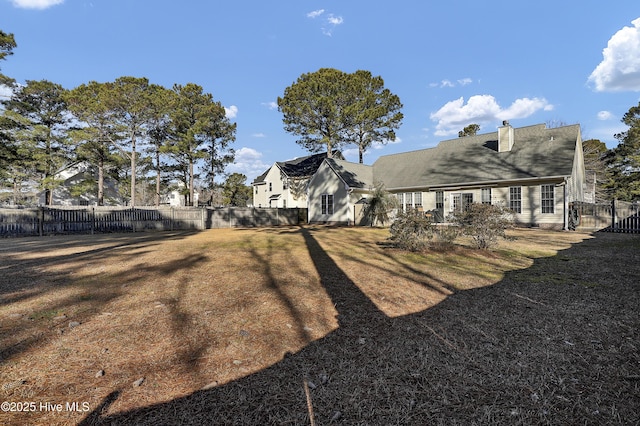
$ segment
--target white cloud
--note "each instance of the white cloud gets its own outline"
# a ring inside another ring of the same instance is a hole
[[[236,173],[241,173],[248,177],[248,184],[270,167],[271,166],[262,162],[262,153],[254,149],[246,147],[243,147],[235,151],[235,159],[234,163],[227,166],[227,171],[231,173],[238,172]]]
[[[238,110],[237,106],[233,105],[232,104],[229,108],[225,107],[225,116],[230,119],[234,118],[237,116]]]
[[[457,134],[463,127],[472,123],[479,124],[511,119],[525,118],[540,110],[548,111],[553,109],[553,105],[549,104],[544,98],[523,98],[515,100],[509,107],[505,109],[501,107],[493,96],[489,95],[476,95],[469,98],[466,104],[463,97],[447,103],[436,112],[430,115],[431,120],[437,122],[435,136],[448,136]]]
[[[324,13],[324,9],[320,9],[307,13],[307,15],[306,16],[313,19],[318,17]]]
[[[321,28],[323,35],[331,36],[335,27],[344,23],[344,20],[342,16],[337,16],[331,13],[329,13],[323,21],[323,25]],[[305,15],[311,19],[315,19],[325,14],[325,9],[319,9],[310,12]]]
[[[342,17],[340,16],[335,16],[332,14],[331,13],[327,19],[327,22],[332,25],[335,26],[342,24],[344,21]]]
[[[260,132],[261,133],[256,133],[252,134],[252,137],[257,138],[263,138],[267,136],[265,134]]]
[[[603,121],[611,119],[613,116],[613,114],[611,112],[607,111],[599,111],[597,115],[598,119]]]
[[[64,0],[12,0],[12,3],[15,7],[27,9],[37,9],[42,10],[60,4],[64,3]]]
[[[463,79],[459,79],[454,83],[452,80],[446,79],[441,80],[439,83],[431,83],[430,82],[429,87],[436,88],[452,88],[457,86],[457,85],[461,86],[465,86],[470,84],[474,81],[470,78],[461,78]]]
[[[268,107],[268,109],[272,110],[276,110],[278,107],[277,103],[273,101],[269,102],[266,102],[262,103],[262,105]]]
[[[343,149],[341,152],[344,158],[348,161],[356,162],[359,161],[359,152],[358,148],[346,148],[348,149]]]
[[[553,110],[553,106],[549,104],[544,98],[535,98],[531,99],[527,98],[523,98],[515,100],[510,107],[500,113],[497,118],[503,120],[523,118],[533,115],[536,112],[540,110],[549,111]]]
[[[596,91],[640,91],[640,17],[632,21],[633,27],[624,27],[612,36],[608,42],[607,46],[603,51],[603,60],[594,70],[589,77],[588,81],[594,84]]]

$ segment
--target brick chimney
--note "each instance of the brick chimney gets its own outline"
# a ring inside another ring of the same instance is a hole
[[[504,120],[501,127],[498,128],[498,152],[506,152],[511,151],[514,141],[514,130],[507,120]]]

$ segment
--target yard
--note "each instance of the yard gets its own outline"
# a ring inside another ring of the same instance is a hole
[[[0,402],[4,401],[0,424],[166,424],[311,425],[310,412],[316,424],[408,425],[413,424],[636,424],[640,423],[640,237],[631,235],[516,230],[494,251],[480,252],[461,244],[452,250],[416,254],[399,251],[386,245],[387,229],[335,228],[306,226],[270,228],[0,239]]]

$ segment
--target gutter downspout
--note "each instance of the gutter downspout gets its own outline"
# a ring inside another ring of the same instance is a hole
[[[563,189],[563,210],[564,208],[563,215],[563,230],[568,230],[568,211],[567,190],[567,179],[565,176],[564,180]]]

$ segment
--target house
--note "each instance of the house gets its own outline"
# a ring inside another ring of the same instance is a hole
[[[379,182],[390,192],[396,194],[403,210],[415,209],[426,212],[436,221],[443,221],[452,212],[473,203],[502,203],[513,211],[517,224],[558,229],[567,229],[569,203],[584,200],[585,178],[581,135],[579,124],[549,129],[543,124],[514,129],[506,120],[495,132],[442,141],[436,147],[410,152],[381,156],[371,167],[332,159],[325,159],[309,182],[309,223],[361,224],[366,222],[362,212],[373,186]]]
[[[366,200],[375,184],[374,177],[374,167],[335,159],[325,159],[309,182],[309,192],[308,217],[309,223],[348,224],[364,225],[368,223],[364,213],[367,204]]]
[[[252,182],[253,194],[253,207],[260,207],[279,208],[307,207],[307,198],[306,193],[308,180],[314,175],[320,165],[327,157],[326,152],[302,157],[287,161],[275,163]],[[342,158],[341,154],[336,151],[332,156]]]
[[[186,198],[183,190],[173,188],[169,190],[166,194],[162,195],[160,203],[165,205],[169,205],[172,207],[182,207],[187,206]],[[195,190],[193,199],[194,197],[193,205],[197,206],[199,202],[199,193]],[[180,182],[178,185],[179,188],[184,188],[184,184]]]
[[[60,186],[53,190],[52,205],[71,206],[84,206],[97,205],[97,173],[88,163],[82,162],[71,164],[56,174],[55,178],[61,182]],[[125,203],[124,198],[119,194],[117,182],[107,177],[104,181],[104,189],[103,201],[105,205],[121,205]],[[38,193],[38,205],[46,205],[46,192],[42,191]],[[73,190],[81,187],[80,191]]]

